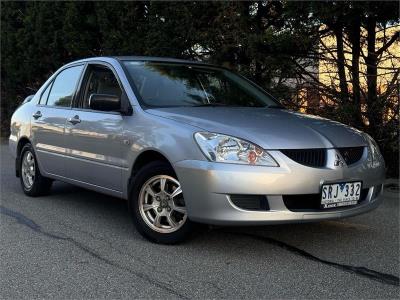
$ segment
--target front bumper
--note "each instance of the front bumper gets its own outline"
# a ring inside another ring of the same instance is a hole
[[[337,168],[312,168],[297,163],[289,159],[278,151],[269,151],[278,162],[281,167],[268,167],[218,163],[194,160],[186,160],[175,163],[174,168],[182,186],[189,218],[193,221],[210,224],[231,225],[254,225],[299,222],[315,221],[347,217],[363,213],[376,208],[381,202],[380,196],[384,179],[384,163],[377,167],[372,165],[366,156],[359,162],[349,167]],[[354,206],[344,207],[326,210],[316,210],[294,211],[287,208],[283,200],[283,195],[297,195],[320,194],[321,184],[346,181],[362,181],[363,189],[367,189],[364,201]],[[267,197],[270,210],[262,211],[255,211],[243,209],[236,206],[230,201],[230,195],[263,195]]]

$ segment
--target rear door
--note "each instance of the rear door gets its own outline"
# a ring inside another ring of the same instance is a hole
[[[76,93],[77,86],[85,65],[81,64],[65,68],[50,82],[42,93],[31,120],[32,128],[32,139],[41,168],[47,173],[53,174],[61,176],[66,176],[65,161],[66,156],[65,133],[65,123],[70,114],[72,101]]]
[[[103,94],[114,95],[121,97],[122,93],[122,89],[116,76],[112,69],[106,65],[90,63],[87,68],[81,85],[79,97],[75,103],[73,108],[69,113],[66,128],[66,141],[68,145],[68,176],[72,179],[87,184],[107,189],[116,192],[122,192],[122,173],[123,161],[122,157],[123,135],[123,116],[118,112],[114,111],[94,110],[89,108],[89,98],[91,94]]]

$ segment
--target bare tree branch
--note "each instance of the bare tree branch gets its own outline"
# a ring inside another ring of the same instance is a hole
[[[400,31],[397,31],[386,44],[383,45],[380,49],[376,51],[376,55],[380,55],[385,51],[398,39],[400,35]]]

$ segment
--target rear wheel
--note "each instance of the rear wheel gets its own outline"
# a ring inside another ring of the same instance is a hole
[[[52,184],[52,180],[42,176],[39,170],[36,156],[33,149],[32,145],[28,143],[23,148],[20,154],[20,162],[19,166],[20,168],[19,172],[21,185],[23,190],[26,195],[35,197],[36,196],[47,194],[50,190]]]
[[[167,163],[161,161],[148,164],[138,171],[132,184],[130,199],[130,208],[135,226],[144,237],[154,242],[166,244],[174,244],[182,241],[190,234],[193,224],[187,219],[187,212],[181,186],[171,166]]]

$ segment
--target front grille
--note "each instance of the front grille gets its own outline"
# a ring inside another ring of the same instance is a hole
[[[230,195],[230,199],[234,205],[240,208],[248,210],[253,210],[264,211],[269,210],[269,207],[268,202],[266,197],[262,195]]]
[[[345,148],[338,148],[339,151],[341,155],[345,161],[348,166],[357,162],[361,159],[362,156],[364,151],[364,147],[347,147]]]
[[[294,211],[325,211],[330,209],[320,209],[321,199],[321,194],[300,194],[298,195],[283,195],[282,197],[285,205],[289,210]],[[366,200],[369,190],[370,189],[366,188],[361,191],[360,199],[357,203],[361,203]],[[340,209],[344,209],[341,206]],[[336,207],[331,209],[337,209]]]
[[[281,152],[291,159],[299,163],[307,166],[316,167],[324,167],[326,163],[326,149],[283,149],[285,150],[280,150]]]

